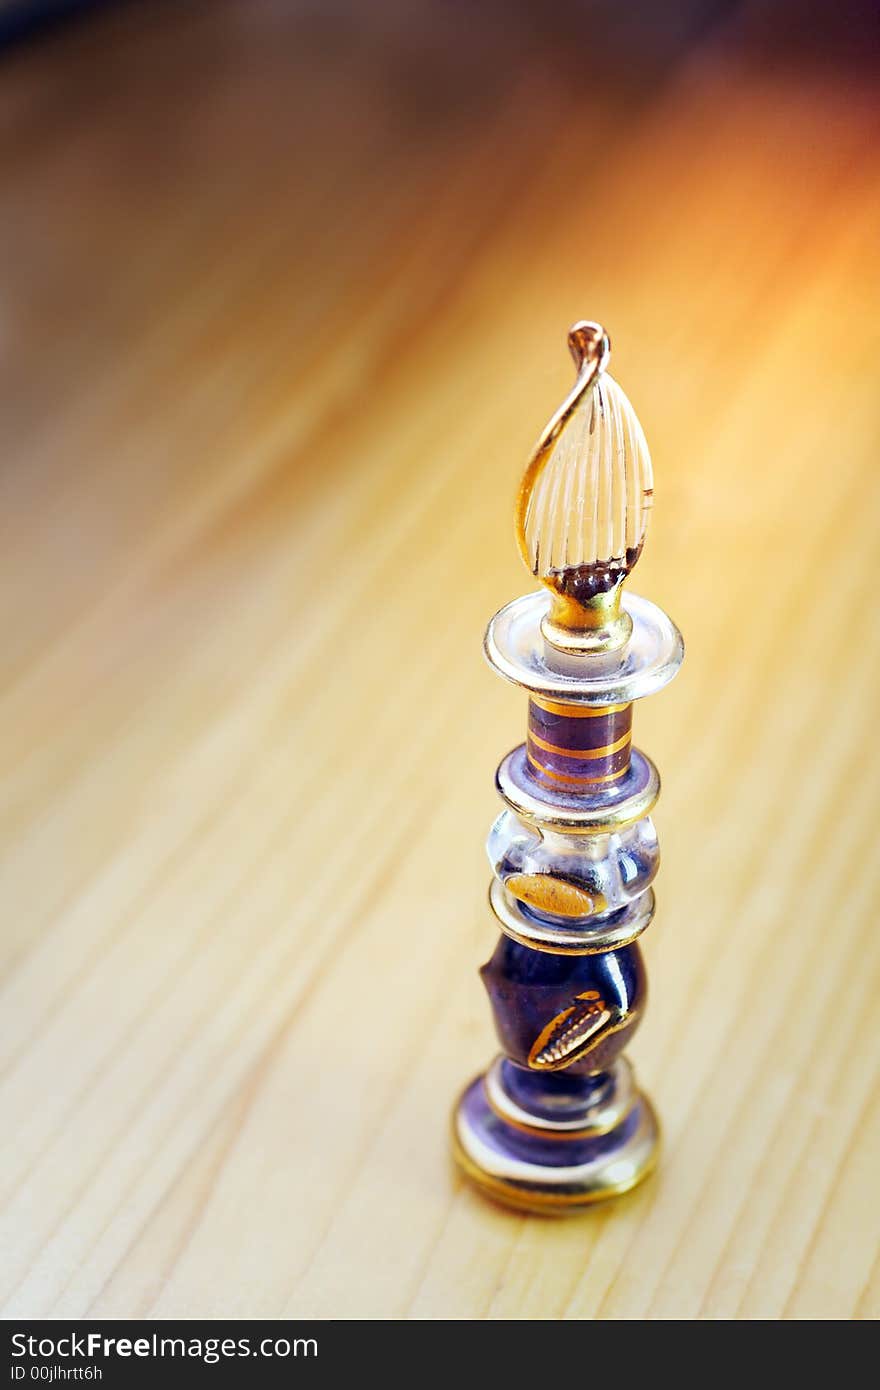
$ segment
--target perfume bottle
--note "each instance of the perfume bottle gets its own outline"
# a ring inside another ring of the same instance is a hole
[[[659,778],[651,761],[632,745],[632,704],[671,681],[683,659],[683,641],[673,622],[655,605],[622,589],[641,552],[653,499],[652,465],[643,430],[625,393],[607,372],[610,342],[600,324],[575,323],[568,338],[577,373],[574,387],[543,431],[523,476],[516,505],[516,534],[521,556],[541,588],[513,601],[494,616],[485,635],[485,653],[494,670],[529,693],[526,739],[500,762],[495,781],[505,808],[491,828],[487,847],[493,874],[489,900],[502,934],[482,973],[502,1053],[461,1095],[453,1115],[453,1153],[463,1173],[486,1194],[519,1209],[564,1213],[631,1189],[654,1168],[659,1146],[658,1121],[623,1052],[640,1020],[646,1001],[645,967],[637,939],[652,921],[659,846],[650,815],[659,793]]]

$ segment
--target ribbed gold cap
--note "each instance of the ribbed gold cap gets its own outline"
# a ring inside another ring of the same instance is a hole
[[[620,588],[641,554],[653,493],[652,464],[644,434],[629,399],[606,370],[610,355],[609,337],[600,324],[581,320],[569,331],[568,342],[577,370],[575,386],[544,429],[520,484],[516,514],[517,541],[527,568],[553,593],[553,604],[541,627],[548,641],[563,652],[597,653],[613,651],[626,643],[632,624],[620,604]]]

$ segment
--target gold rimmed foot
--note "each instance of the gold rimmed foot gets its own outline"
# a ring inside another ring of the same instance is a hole
[[[488,1197],[517,1210],[550,1215],[572,1214],[586,1207],[630,1191],[649,1176],[657,1164],[660,1142],[659,1122],[648,1098],[636,1091],[630,1108],[612,1129],[590,1134],[588,1120],[578,1132],[549,1128],[524,1131],[524,1127],[503,1119],[491,1104],[484,1077],[478,1077],[461,1095],[452,1116],[453,1158],[466,1179]]]

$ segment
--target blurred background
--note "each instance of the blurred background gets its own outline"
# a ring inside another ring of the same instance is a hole
[[[1,723],[0,1160],[0,1302],[5,1316],[876,1317],[880,1311],[876,1174],[880,1153],[877,889],[878,544],[880,113],[875,6],[773,3],[460,0],[142,3],[0,5]],[[482,842],[495,813],[494,765],[524,733],[524,699],[484,669],[479,640],[493,610],[529,586],[512,543],[512,498],[527,452],[572,380],[564,334],[577,317],[600,318],[612,334],[613,370],[638,410],[655,458],[656,512],[634,586],[671,611],[689,644],[681,679],[636,710],[636,735],[663,775],[659,913],[645,944],[654,995],[632,1055],[666,1122],[666,1158],[658,1177],[619,1204],[563,1226],[499,1212],[462,1188],[446,1163],[446,1122],[455,1092],[493,1053],[489,1014],[475,971],[495,943]]]

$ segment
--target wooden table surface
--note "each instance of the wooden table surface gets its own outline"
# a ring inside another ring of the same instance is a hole
[[[0,86],[2,289],[2,979],[0,1292],[3,1316],[335,1316],[447,1318],[871,1318],[880,1314],[877,1171],[880,1162],[878,856],[878,539],[880,104],[857,52],[801,42],[797,16],[680,5],[660,30],[646,12],[616,31],[609,7],[562,7],[549,30],[517,5],[304,8],[243,3],[121,6],[63,27],[3,55]],[[481,630],[494,609],[529,586],[512,545],[512,495],[528,449],[571,381],[564,331],[580,315],[602,318],[615,342],[614,370],[638,408],[656,460],[656,516],[635,586],[673,613],[689,645],[680,680],[636,709],[636,738],[661,767],[659,915],[645,942],[653,997],[631,1054],[665,1121],[660,1173],[631,1197],[566,1223],[506,1214],[465,1189],[447,1163],[447,1116],[456,1091],[494,1052],[489,1015],[476,972],[495,942],[483,841],[493,814],[495,762],[524,732],[524,699],[482,664]]]

